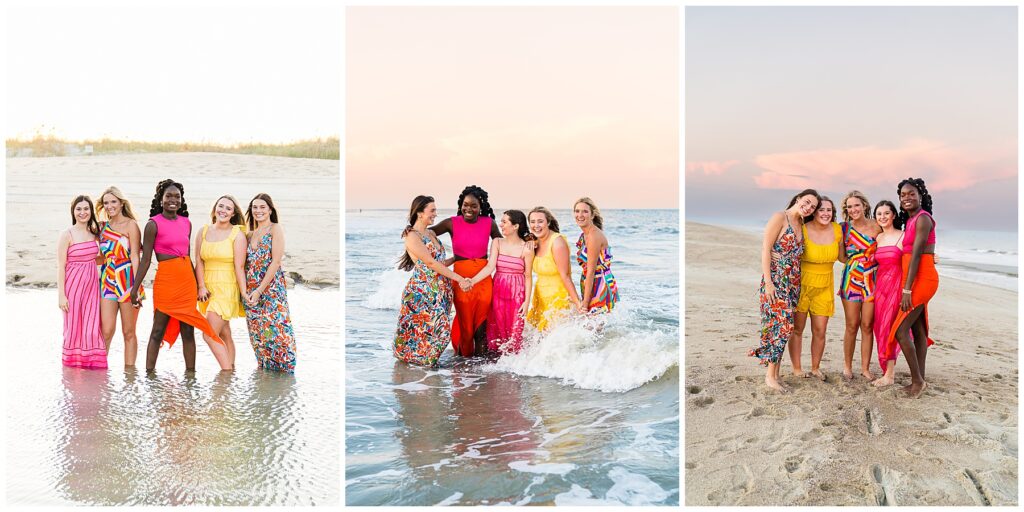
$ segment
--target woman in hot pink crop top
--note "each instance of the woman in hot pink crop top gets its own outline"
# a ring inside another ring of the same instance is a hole
[[[482,188],[472,185],[465,188],[459,196],[458,205],[461,215],[448,218],[429,228],[438,236],[447,233],[451,236],[454,256],[454,271],[461,276],[472,278],[486,266],[489,253],[488,246],[491,239],[501,237],[492,208],[488,202],[488,194]],[[452,331],[452,343],[457,355],[465,357],[483,355],[486,350],[486,319],[491,306],[492,280],[489,276],[467,288],[457,287],[454,291],[454,304],[456,312],[456,321]]]
[[[931,216],[932,208],[932,198],[928,192],[923,179],[909,178],[900,182],[898,189],[900,204],[899,219],[905,222],[902,262],[903,275],[900,307],[889,334],[889,339],[896,338],[911,371],[911,384],[903,388],[908,397],[918,398],[927,386],[925,379],[925,364],[928,348],[933,342],[929,337],[927,305],[936,293],[939,281],[934,261],[935,247],[935,222]]]
[[[196,353],[194,328],[198,327],[211,338],[209,345],[223,370],[231,369],[225,344],[197,309],[197,284],[189,252],[191,228],[184,196],[184,186],[167,178],[157,185],[150,212],[151,217],[145,228],[143,238],[143,255],[130,294],[132,305],[139,306],[139,289],[148,271],[153,253],[157,253],[158,269],[152,287],[153,293],[154,315],[152,329],[147,349],[146,366],[147,371],[154,371],[161,341],[166,341],[172,346],[180,331],[187,371],[194,371]]]

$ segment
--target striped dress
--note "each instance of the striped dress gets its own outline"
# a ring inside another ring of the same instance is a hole
[[[619,299],[619,295],[615,278],[610,269],[612,260],[610,248],[606,246],[599,256],[595,269],[593,292],[587,312],[610,312]],[[577,261],[583,271],[580,280],[580,294],[583,295],[585,291],[587,260],[587,249],[585,239],[585,235],[581,233],[576,245],[577,249]]]
[[[874,302],[875,277],[877,266],[874,256],[877,246],[875,239],[860,232],[848,222],[841,223],[845,249],[848,260],[844,267],[838,294],[841,299],[856,302]]]
[[[68,246],[64,285],[65,295],[68,301],[68,311],[64,312],[64,339],[62,361],[64,366],[87,368],[107,368],[107,356],[100,326],[100,282],[96,259],[100,252],[97,242],[93,239],[81,242],[73,243]]]
[[[130,291],[134,281],[134,271],[130,257],[130,245],[128,235],[117,232],[106,222],[100,234],[100,248],[105,260],[102,273],[102,298],[119,302],[128,302],[130,298]],[[139,291],[139,300],[145,299],[144,288],[140,286]]]

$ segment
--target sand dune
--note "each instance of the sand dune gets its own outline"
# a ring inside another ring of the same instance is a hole
[[[920,400],[903,399],[897,388],[909,383],[909,370],[901,356],[897,364],[897,386],[878,390],[861,377],[849,384],[841,381],[843,313],[840,304],[829,324],[822,368],[828,376],[827,382],[793,377],[787,353],[783,368],[786,383],[794,389],[787,396],[773,393],[763,384],[764,369],[746,352],[759,343],[758,297],[760,237],[696,223],[686,223],[685,423],[685,505],[1016,505],[1018,501],[1017,413],[1018,373],[1017,294],[944,277],[930,309],[932,334],[937,344],[929,351],[927,379],[930,385]],[[804,369],[810,369],[809,326],[804,340]],[[859,346],[854,367],[859,368]]]
[[[291,282],[302,281],[314,286],[336,286],[339,282],[339,162],[335,160],[308,159],[211,153],[148,153],[81,157],[7,158],[6,219],[6,284],[18,286],[54,286],[56,281],[56,243],[59,232],[70,225],[70,200],[78,194],[86,194],[94,199],[109,185],[118,186],[133,204],[143,227],[157,182],[170,177],[184,184],[186,201],[195,230],[209,222],[209,212],[215,199],[225,193],[234,195],[245,208],[255,193],[266,192],[273,198],[286,234],[286,253],[283,266]],[[149,279],[156,273],[151,267]]]

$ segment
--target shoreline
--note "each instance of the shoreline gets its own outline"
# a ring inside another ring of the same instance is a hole
[[[934,345],[929,351],[927,380],[930,386],[919,400],[904,399],[898,389],[910,381],[905,359],[897,359],[896,387],[876,388],[860,376],[848,384],[841,379],[844,315],[837,298],[835,315],[829,320],[821,369],[828,377],[826,382],[792,376],[789,355],[783,357],[782,378],[793,390],[786,395],[771,393],[763,382],[765,370],[746,352],[759,344],[758,299],[760,236],[727,228],[689,222],[685,226],[686,268],[685,297],[686,505],[982,505],[1016,505],[1018,501],[1017,409],[1018,369],[1017,294],[1007,290],[943,276],[929,310]],[[810,328],[803,335],[802,360],[805,371],[810,369]],[[878,375],[877,357],[873,350],[870,369]],[[853,368],[860,366],[859,339]]]

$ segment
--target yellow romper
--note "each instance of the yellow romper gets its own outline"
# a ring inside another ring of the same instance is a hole
[[[549,323],[566,313],[570,307],[569,295],[558,271],[553,255],[553,244],[556,238],[560,237],[568,243],[565,235],[558,233],[553,233],[548,243],[548,251],[546,257],[538,257],[533,260],[533,270],[536,274],[533,296],[531,300],[531,306],[526,319],[539,330],[545,330]]]
[[[206,236],[209,225],[205,225],[203,229],[202,236],[203,242],[201,247],[200,254],[204,267],[204,277],[205,285],[210,294],[209,302],[199,302],[199,310],[204,316],[209,309],[215,312],[225,320],[246,316],[235,274],[233,241],[242,233],[239,226],[233,226],[229,236],[224,240],[217,242],[206,241]]]
[[[839,249],[837,241],[841,239],[842,234],[840,226],[833,221],[832,225],[834,236],[832,244],[819,245],[809,238],[805,225],[802,229],[805,248],[801,260],[801,281],[800,296],[796,311],[804,313],[809,312],[813,316],[833,316],[835,307],[834,272],[834,263],[839,259]]]

